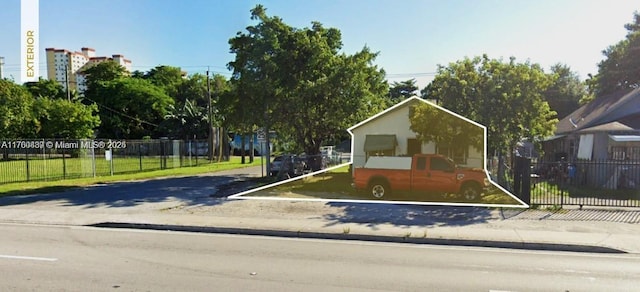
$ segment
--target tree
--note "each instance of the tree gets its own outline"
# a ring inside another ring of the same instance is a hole
[[[194,74],[185,79],[177,86],[177,90],[175,96],[173,96],[177,104],[184,104],[188,100],[198,106],[206,108],[208,106],[207,89],[207,83],[206,76],[202,74]]]
[[[172,105],[169,106],[169,113],[165,116],[165,120],[161,124],[163,132],[169,137],[185,139],[192,139],[195,137],[205,137],[208,131],[208,119],[205,108],[199,106],[190,100],[186,100],[184,104],[180,107]]]
[[[144,78],[148,80],[153,84],[161,88],[170,96],[175,98],[177,94],[178,89],[184,80],[182,70],[178,67],[174,67],[170,66],[161,65],[154,68],[145,73]]]
[[[389,95],[390,105],[392,105],[402,101],[414,95],[418,91],[418,87],[416,85],[416,80],[414,79],[404,81],[400,82],[393,82],[389,90]]]
[[[551,110],[548,104],[543,98],[543,94],[551,83],[551,77],[543,72],[539,65],[527,63],[516,63],[514,58],[510,58],[509,62],[489,58],[485,54],[481,57],[467,58],[450,64],[446,67],[439,65],[437,74],[424,93],[428,99],[439,100],[441,105],[450,110],[486,126],[488,131],[488,153],[497,153],[501,157],[515,147],[517,142],[524,138],[537,141],[552,134],[558,120],[553,117],[557,114]]]
[[[634,22],[624,25],[628,32],[625,39],[614,45],[610,46],[602,52],[605,57],[598,65],[598,74],[594,77],[597,81],[597,87],[595,91],[596,97],[622,89],[623,90],[640,87],[640,14],[637,10],[634,14]]]
[[[63,86],[53,79],[43,79],[41,76],[38,81],[32,82],[28,82],[24,84],[27,90],[31,93],[33,97],[38,98],[44,97],[48,98],[57,99],[67,99],[67,95],[65,90]]]
[[[551,67],[552,82],[548,89],[544,93],[544,97],[551,109],[557,113],[557,118],[562,119],[580,107],[580,102],[587,94],[586,85],[581,81],[576,73],[572,72],[569,66],[562,64],[556,64]]]
[[[483,152],[484,152],[484,130],[480,127],[433,106],[423,103],[410,107],[410,126],[411,130],[418,134],[417,137],[421,142],[433,142],[440,146],[441,145],[448,148],[461,147],[467,147],[471,146]]]
[[[34,104],[34,112],[40,124],[40,130],[38,134],[39,138],[57,138],[74,139],[91,138],[93,135],[93,129],[97,127],[100,123],[100,119],[97,115],[98,108],[95,104],[89,105],[85,105],[79,102],[75,102],[64,99],[54,99],[46,97],[41,97],[36,100]]]
[[[101,62],[83,69],[82,73],[85,77],[85,84],[88,91],[94,90],[101,82],[106,82],[118,79],[122,77],[126,76],[126,69],[122,66],[114,61],[108,60],[110,61]]]
[[[147,136],[156,136],[160,134],[158,126],[164,119],[169,112],[170,106],[175,102],[162,89],[152,84],[147,80],[136,78],[121,78],[110,81],[101,83],[97,88],[96,95],[101,97],[105,101],[100,104],[100,119],[102,122],[99,129],[99,137],[137,139]]]
[[[0,79],[0,138],[6,139],[27,138],[34,138],[38,130],[38,122],[33,113],[33,98],[26,88],[11,81],[6,79]]]
[[[106,61],[87,67],[80,73],[84,74],[86,90],[84,91],[85,103],[96,103],[100,106],[104,106],[108,101],[109,97],[98,93],[103,88],[105,83],[122,78],[126,76],[126,70],[124,67],[113,61]],[[104,122],[103,116],[101,111],[101,118]]]
[[[388,86],[384,80],[384,71],[371,64],[377,55],[366,47],[352,56],[339,52],[342,46],[340,30],[333,28],[326,29],[319,22],[313,22],[311,28],[298,29],[287,25],[280,18],[267,16],[265,8],[259,4],[251,12],[251,19],[259,22],[255,25],[247,27],[247,33],[239,33],[230,40],[231,52],[236,55],[235,60],[229,63],[229,67],[233,69],[232,82],[236,91],[246,99],[242,104],[248,104],[245,114],[253,117],[268,130],[273,126],[281,135],[293,137],[298,146],[310,155],[319,154],[319,148],[323,142],[384,107],[383,97],[388,91]]]

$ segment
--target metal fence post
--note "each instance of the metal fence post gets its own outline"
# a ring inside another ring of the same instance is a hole
[[[26,172],[26,178],[27,182],[30,181],[30,174],[29,157],[29,153],[28,149],[25,149],[25,154]]]
[[[142,153],[141,146],[142,148],[142,143],[138,143],[138,148],[137,146],[138,150],[139,162],[139,168],[141,172],[143,170],[142,157]]]
[[[67,174],[66,165],[66,150],[64,146],[63,149],[62,153],[63,171],[63,179],[66,179]],[[63,144],[65,144],[65,142],[67,141],[63,140]]]

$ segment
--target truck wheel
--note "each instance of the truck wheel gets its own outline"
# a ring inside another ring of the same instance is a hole
[[[481,194],[481,191],[479,187],[471,184],[468,184],[463,186],[460,193],[466,201],[475,201],[479,199]]]
[[[373,197],[377,199],[381,199],[386,196],[390,195],[390,189],[389,185],[385,182],[381,181],[377,181],[372,183],[371,183],[369,187],[370,193]]]

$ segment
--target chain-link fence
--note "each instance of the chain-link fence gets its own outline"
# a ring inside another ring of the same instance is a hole
[[[16,182],[42,181],[101,176],[163,169],[194,166],[209,163],[209,143],[204,140],[167,140],[163,139],[145,140],[79,140],[43,139],[39,140],[0,140],[0,184]]]

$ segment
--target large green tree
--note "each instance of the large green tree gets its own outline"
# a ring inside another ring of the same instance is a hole
[[[462,147],[467,148],[471,146],[484,153],[484,130],[480,127],[436,107],[425,103],[421,103],[410,107],[410,129],[416,133],[419,140],[423,142],[433,142],[437,145],[449,148]]]
[[[157,136],[163,134],[159,132],[158,126],[165,118],[174,102],[172,98],[165,93],[164,90],[154,85],[147,80],[136,78],[120,78],[106,82],[102,82],[96,88],[96,95],[101,97],[104,101],[100,104],[100,120],[102,121],[98,133],[99,137],[112,138],[116,138],[139,139],[145,136]]]
[[[168,66],[164,65],[154,67],[145,73],[143,78],[149,80],[153,84],[163,89],[167,95],[173,97],[177,97],[178,91],[179,88],[184,81],[183,74],[179,67]]]
[[[517,63],[513,57],[507,62],[483,55],[482,57],[468,58],[452,63],[447,66],[439,66],[437,75],[424,93],[427,99],[438,100],[441,106],[486,126],[488,130],[488,148],[489,154],[505,154],[510,152],[522,138],[527,138],[534,141],[552,135],[557,121],[555,117],[556,113],[551,110],[548,103],[544,100],[543,95],[552,81],[551,77],[542,70],[537,64],[526,63]]]
[[[0,79],[0,138],[6,139],[25,138],[33,138],[36,136],[39,126],[37,119],[33,112],[33,105],[34,99],[27,89],[23,86],[16,84],[12,81],[5,79]]]
[[[73,139],[92,138],[94,129],[100,124],[100,120],[97,114],[97,106],[94,104],[86,105],[76,101],[69,101],[65,99],[54,99],[47,97],[41,97],[35,100],[34,107],[34,112],[40,126],[40,130],[38,136],[42,138],[60,138]]]
[[[640,86],[640,13],[636,11],[633,16],[634,22],[624,25],[628,32],[625,39],[609,47],[603,51],[605,59],[600,62],[598,66],[598,74],[594,77],[596,86],[593,90],[597,97],[599,96],[613,92],[617,90],[635,88]]]
[[[577,74],[571,70],[569,66],[562,64],[556,64],[551,67],[551,72],[552,82],[548,89],[545,91],[543,96],[548,103],[551,109],[557,113],[557,118],[562,119],[580,107],[580,101],[584,99],[587,95],[587,86],[582,82]]]
[[[275,129],[281,135],[292,137],[302,150],[311,155],[318,154],[322,143],[338,133],[344,132],[348,127],[378,111],[384,106],[383,96],[388,92],[388,86],[384,80],[384,71],[372,65],[378,53],[373,53],[367,47],[352,55],[341,53],[342,44],[340,30],[333,28],[326,28],[317,22],[313,22],[310,28],[295,28],[286,24],[278,17],[268,16],[263,6],[257,5],[251,12],[251,19],[256,20],[258,24],[247,27],[247,33],[240,32],[230,40],[231,50],[237,57],[228,65],[233,71],[232,81],[237,91],[246,98],[250,106],[246,108],[248,115],[262,118],[261,124]]]
[[[28,82],[24,84],[27,89],[35,98],[44,97],[56,99],[67,99],[67,95],[64,87],[55,80],[51,79],[45,79],[41,77],[36,81],[32,82]]]

